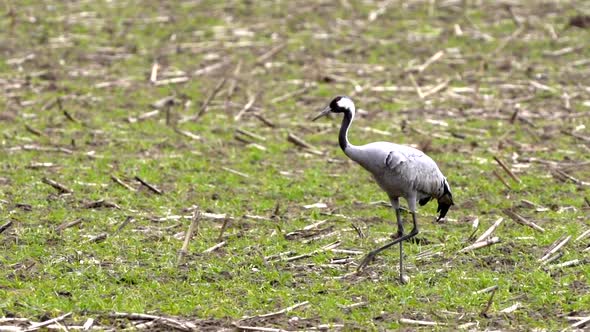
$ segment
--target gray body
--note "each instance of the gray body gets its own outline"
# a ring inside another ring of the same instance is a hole
[[[417,201],[426,199],[443,197],[444,192],[445,178],[434,161],[421,151],[411,147],[387,142],[375,142],[361,146],[348,145],[344,151],[346,155],[372,174],[379,186],[387,193],[395,208],[399,207],[399,197],[403,197],[407,200],[410,211],[415,211]]]

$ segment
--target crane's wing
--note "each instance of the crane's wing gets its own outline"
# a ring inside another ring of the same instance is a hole
[[[448,182],[434,161],[421,151],[408,146],[385,142],[374,142],[360,147],[352,146],[345,151],[349,157],[371,172],[381,187],[389,194],[394,193],[398,195],[410,192],[416,192],[418,203],[424,205],[433,199],[437,199],[439,204],[439,219],[443,218],[453,202]]]
[[[419,193],[418,202],[420,205],[424,205],[432,199],[437,199],[439,202],[438,212],[441,212],[439,219],[444,217],[449,208],[453,203],[450,187],[446,179],[436,164],[430,157],[418,150],[404,146],[396,146],[396,149],[390,151],[385,159],[384,163],[389,172],[403,179],[405,183]]]
[[[392,149],[387,152],[384,162],[385,169],[391,174],[403,180],[404,184],[412,187],[412,189],[428,194],[432,194],[437,188],[433,185],[441,175],[435,162],[429,157],[420,151],[406,146],[392,145]]]
[[[390,170],[394,170],[399,166],[404,163],[408,161],[408,159],[405,154],[402,153],[398,151],[392,150],[387,155],[384,161],[385,166]]]
[[[425,155],[412,159],[408,166],[407,174],[409,175],[409,179],[417,191],[425,195],[429,195],[436,198],[440,197],[443,193],[444,190],[443,185],[445,178],[433,160]]]

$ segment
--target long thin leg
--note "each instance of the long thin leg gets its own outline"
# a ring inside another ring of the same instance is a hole
[[[404,230],[399,203],[399,198],[394,197],[390,197],[391,205],[394,210],[396,215],[397,229],[397,238],[401,238],[404,234]],[[399,260],[400,281],[403,282],[403,245],[403,241],[399,242],[400,262]]]
[[[415,211],[412,211],[413,224],[413,228],[410,233],[397,238],[391,242],[368,253],[360,264],[356,271],[360,271],[374,259],[377,254],[386,249],[398,243],[400,243],[417,235],[419,232],[417,225],[417,223]]]
[[[399,207],[398,206],[396,210],[396,215],[398,231],[398,238],[399,238],[403,237],[404,229],[403,230],[403,225],[401,217],[401,211]],[[402,241],[400,242],[399,243],[399,249],[400,255],[399,264],[400,278],[400,282],[403,283],[403,241]]]

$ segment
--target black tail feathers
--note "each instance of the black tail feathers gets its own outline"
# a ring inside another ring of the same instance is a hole
[[[439,202],[437,212],[440,212],[438,219],[437,217],[437,222],[444,218],[446,215],[449,209],[453,204],[452,201],[450,204],[442,202],[441,201],[439,198],[438,204]]]
[[[429,196],[427,197],[419,200],[420,207],[421,206],[423,206],[427,204],[427,203],[433,198]]]
[[[451,191],[450,190],[449,186],[446,180],[444,180],[443,185],[444,189],[443,194],[442,196],[438,198],[438,205],[437,212],[440,212],[438,219],[437,217],[437,222],[444,218],[446,215],[450,207],[454,204]]]

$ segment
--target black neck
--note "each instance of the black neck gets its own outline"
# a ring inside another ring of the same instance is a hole
[[[352,122],[353,118],[352,112],[348,110],[344,112],[344,115],[339,134],[339,144],[342,150],[344,151],[349,145],[348,139],[347,136],[348,130]]]

